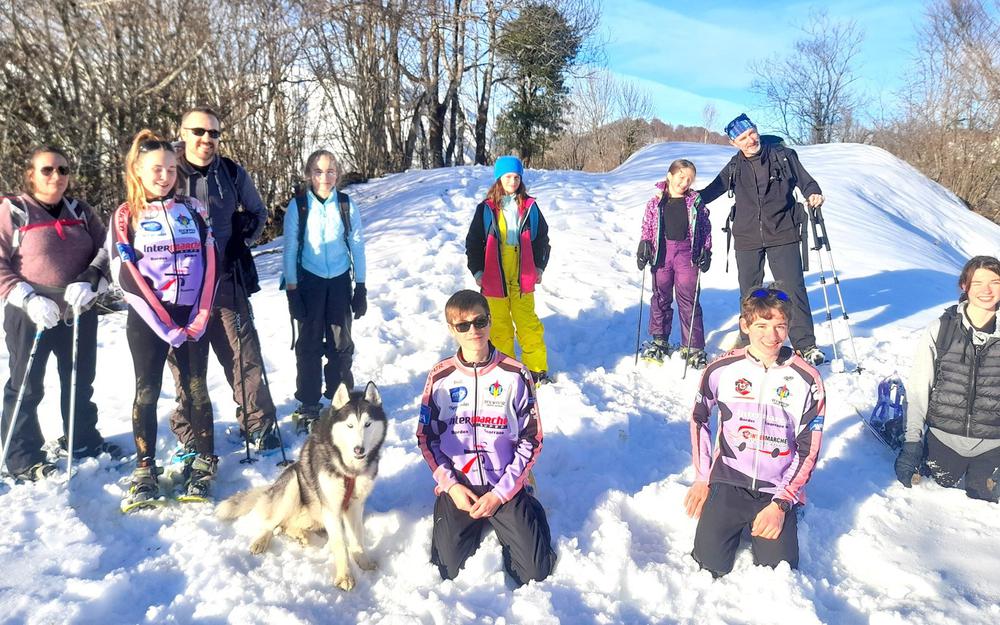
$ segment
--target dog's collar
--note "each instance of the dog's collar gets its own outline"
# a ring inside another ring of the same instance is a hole
[[[345,492],[342,504],[342,509],[345,513],[348,510],[355,486],[355,478],[346,476],[344,476],[345,488]]]

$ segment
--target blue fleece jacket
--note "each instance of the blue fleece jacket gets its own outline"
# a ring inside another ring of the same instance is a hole
[[[332,278],[342,274],[353,265],[354,283],[365,283],[366,268],[363,231],[360,215],[353,201],[349,199],[351,225],[348,246],[345,242],[343,225],[335,192],[323,202],[311,190],[307,192],[308,206],[301,261],[304,270],[323,278]],[[283,223],[285,239],[283,263],[285,283],[298,284],[298,269],[296,265],[299,243],[298,239],[299,217],[296,201],[293,197],[287,207]]]

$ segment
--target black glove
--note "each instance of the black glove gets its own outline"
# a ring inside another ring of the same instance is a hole
[[[642,272],[646,265],[651,263],[652,259],[652,246],[650,241],[642,240],[639,244],[636,255],[638,269]]]
[[[233,213],[232,220],[232,236],[239,236],[245,240],[252,238],[257,229],[258,223],[258,218],[255,214],[245,210],[238,210]]]
[[[100,280],[105,277],[100,270],[92,266],[87,266],[89,267],[82,272],[73,280],[70,282],[88,282],[95,293],[98,292]]]
[[[354,312],[354,319],[359,319],[366,314],[367,309],[366,288],[365,283],[355,283],[354,293],[351,302],[351,307]]]
[[[703,250],[697,259],[696,264],[702,274],[708,271],[711,265],[711,252],[707,250]]]
[[[907,488],[912,487],[912,480],[914,475],[919,473],[919,469],[923,459],[923,442],[904,442],[901,450],[895,461],[895,471],[898,481]]]
[[[300,289],[294,289],[286,290],[286,295],[288,299],[289,310],[292,318],[299,321],[304,321],[306,317],[306,306],[301,294]]]

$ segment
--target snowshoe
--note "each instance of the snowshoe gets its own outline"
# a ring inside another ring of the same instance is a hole
[[[318,404],[300,404],[298,408],[292,413],[291,418],[296,427],[296,433],[301,436],[310,434],[313,426],[320,416],[322,405]]]
[[[214,479],[217,469],[218,457],[199,454],[192,461],[182,491],[176,498],[181,502],[206,502],[211,501],[210,494],[211,484]]]
[[[663,364],[664,360],[670,356],[671,350],[669,343],[664,338],[656,338],[645,343],[641,350],[641,357],[644,361],[656,364]]]
[[[154,465],[145,467],[137,467],[133,472],[130,483],[129,489],[123,497],[120,506],[122,512],[127,513],[139,509],[159,507],[167,502],[160,492],[157,475],[158,471]]]
[[[39,482],[54,475],[57,471],[57,467],[53,463],[46,461],[42,461],[14,474],[10,476],[18,483],[31,482]]]
[[[270,455],[281,449],[282,445],[281,439],[278,432],[278,426],[276,422],[272,422],[259,429],[249,433],[249,441],[252,448],[260,455]]]
[[[801,357],[814,367],[824,364],[827,360],[825,353],[817,347],[812,347],[800,352]]]
[[[99,444],[83,447],[76,447],[73,454],[75,458],[82,458],[97,457],[104,453],[108,454],[112,460],[118,460],[124,457],[124,450],[118,445],[111,442],[102,440]],[[60,436],[58,440],[58,448],[59,456],[63,457],[67,456],[67,442],[65,436]]]
[[[686,360],[689,367],[699,370],[704,369],[707,365],[707,356],[704,350],[699,348],[682,348],[680,351],[681,356]]]
[[[897,375],[885,377],[878,385],[878,396],[876,404],[868,418],[862,415],[862,419],[875,436],[884,444],[892,450],[901,449],[905,431],[906,405],[906,397],[905,388],[901,380]]]
[[[552,382],[552,378],[548,375],[547,371],[529,371],[535,386],[537,388]]]

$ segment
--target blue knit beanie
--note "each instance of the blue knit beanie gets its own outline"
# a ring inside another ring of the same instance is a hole
[[[494,174],[495,180],[499,180],[504,175],[510,173],[516,173],[523,178],[523,165],[520,159],[514,156],[509,155],[500,157],[495,161],[494,168]]]

